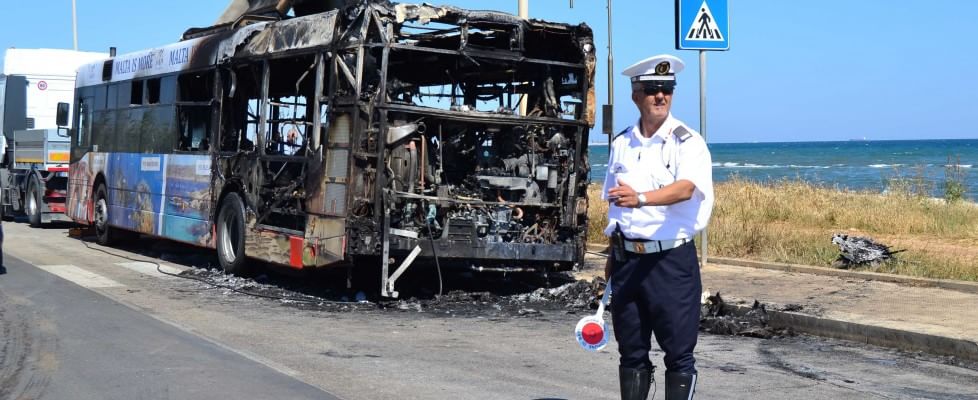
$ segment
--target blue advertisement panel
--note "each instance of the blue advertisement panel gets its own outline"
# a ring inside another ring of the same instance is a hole
[[[166,168],[165,199],[162,236],[175,240],[205,246],[212,247],[211,229],[208,221],[211,211],[210,184],[211,166],[210,157],[206,155],[168,155]]]
[[[179,155],[110,153],[98,155],[108,159],[104,164],[108,183],[109,223],[114,226],[142,233],[208,247],[214,247],[210,221],[211,205],[210,185],[211,163],[209,155]],[[81,214],[87,210],[80,210],[75,214]]]
[[[108,167],[108,184],[109,222],[113,225],[146,234],[160,235],[158,216],[162,209],[162,197],[164,181],[164,156],[158,155],[121,153],[109,154]]]

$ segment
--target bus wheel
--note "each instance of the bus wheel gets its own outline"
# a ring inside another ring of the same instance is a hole
[[[41,214],[39,206],[40,202],[40,195],[38,186],[32,178],[32,180],[28,187],[26,202],[26,211],[30,226],[36,228],[41,226]]]
[[[94,209],[94,224],[98,243],[103,246],[111,244],[112,240],[111,229],[109,225],[109,219],[107,197],[107,191],[104,184],[100,184],[96,190]]]
[[[217,239],[216,246],[220,264],[226,273],[241,275],[246,274],[245,238],[245,210],[243,202],[238,194],[230,193],[224,199],[221,205],[217,221]]]

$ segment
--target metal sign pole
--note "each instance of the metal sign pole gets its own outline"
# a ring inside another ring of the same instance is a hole
[[[675,0],[676,24],[676,49],[681,50],[699,50],[700,84],[700,133],[706,142],[706,125],[706,51],[724,51],[729,50],[729,18],[727,0]],[[707,229],[705,226],[701,233],[700,243],[702,248],[701,263],[705,266],[708,260],[708,238]]]
[[[72,0],[72,16],[73,38],[74,50],[77,51],[78,49],[78,40],[77,23],[76,0]]]
[[[700,133],[706,142],[706,50],[699,50],[699,61],[700,111]],[[707,227],[704,227],[701,233],[701,249],[702,253],[701,260],[701,265],[705,266],[707,262],[708,247],[707,240]]]

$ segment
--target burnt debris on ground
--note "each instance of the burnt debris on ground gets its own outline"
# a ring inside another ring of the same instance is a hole
[[[569,273],[478,273],[467,270],[447,269],[440,275],[434,267],[421,264],[409,270],[399,280],[400,299],[378,298],[379,284],[376,275],[380,265],[355,267],[350,274],[343,268],[296,274],[277,268],[264,268],[265,273],[250,278],[224,274],[212,257],[189,251],[183,245],[166,241],[150,241],[151,246],[121,245],[123,249],[148,257],[159,258],[185,266],[193,266],[180,275],[196,281],[194,289],[203,295],[238,296],[249,295],[269,299],[294,308],[332,312],[408,312],[442,316],[499,318],[512,317],[544,318],[556,314],[583,314],[595,312],[607,282],[599,276],[588,281],[577,280]],[[747,313],[739,313],[717,294],[705,297],[701,313],[701,331],[714,334],[769,338],[791,335],[789,330],[771,328],[768,324],[767,307],[758,302]],[[787,304],[776,309],[795,313],[804,309],[812,313],[812,305]]]
[[[769,317],[765,305],[756,300],[748,312],[740,312],[726,303],[719,293],[711,295],[707,295],[701,310],[700,329],[706,332],[721,335],[733,335],[769,339],[794,334],[789,330],[769,326]]]
[[[430,279],[431,275],[423,270],[402,277],[401,299],[377,298],[375,288],[353,277],[354,286],[348,289],[346,273],[317,274],[308,276],[293,276],[271,273],[253,277],[241,277],[225,274],[220,269],[193,267],[180,275],[197,281],[198,289],[217,288],[207,293],[217,293],[222,296],[248,295],[276,300],[287,306],[328,311],[402,311],[454,316],[518,317],[560,313],[593,312],[604,287],[604,280],[596,279],[591,282],[577,281],[568,273],[551,274],[545,277],[532,273],[506,274],[487,273],[475,275],[475,280],[469,272],[444,271],[443,294],[438,293],[439,283]]]
[[[403,312],[452,317],[516,318],[544,318],[560,314],[585,314],[595,312],[605,289],[605,280],[597,276],[590,281],[575,280],[568,274],[552,274],[544,279],[535,274],[478,274],[474,280],[469,272],[446,271],[443,277],[443,294],[437,294],[438,284],[430,280],[430,275],[422,270],[404,280],[401,299],[378,298],[367,293],[376,293],[370,289],[345,287],[345,275],[319,276],[314,279],[272,274],[249,278],[227,275],[217,268],[192,268],[182,274],[199,280],[200,289],[217,286],[219,290],[207,292],[227,296],[250,295],[277,300],[286,306],[318,311],[379,312]],[[770,326],[766,306],[757,301],[749,311],[742,312],[725,301],[719,294],[706,296],[701,312],[700,331],[720,335],[732,335],[767,339],[793,335],[792,331]],[[787,311],[800,311],[801,305],[788,305],[780,308]]]
[[[179,275],[196,282],[190,292],[202,295],[227,297],[248,295],[279,302],[284,305],[302,309],[329,311],[406,311],[456,316],[483,316],[489,318],[511,316],[524,317],[557,313],[593,312],[603,291],[604,280],[596,277],[592,282],[578,281],[568,272],[543,274],[524,272],[519,273],[477,272],[461,269],[445,269],[439,274],[434,266],[420,263],[407,271],[398,281],[399,299],[379,298],[379,265],[359,265],[349,271],[344,268],[300,272],[270,265],[260,268],[261,274],[246,277],[224,274],[212,254],[195,251],[190,246],[163,240],[121,241],[115,248],[134,254],[132,258],[111,250],[99,250],[115,256],[145,262],[149,257],[190,268]]]

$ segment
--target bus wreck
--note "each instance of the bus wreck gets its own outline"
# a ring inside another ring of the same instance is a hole
[[[91,63],[80,70],[76,88],[68,215],[78,222],[92,224],[103,244],[127,230],[215,248],[226,272],[243,273],[248,257],[299,268],[351,265],[362,259],[378,259],[383,266],[382,295],[397,297],[392,283],[415,258],[436,259],[444,266],[506,270],[566,270],[583,261],[586,234],[587,134],[594,121],[594,47],[588,26],[528,21],[503,13],[374,1],[252,1],[248,10],[213,27],[189,30],[180,43]]]

